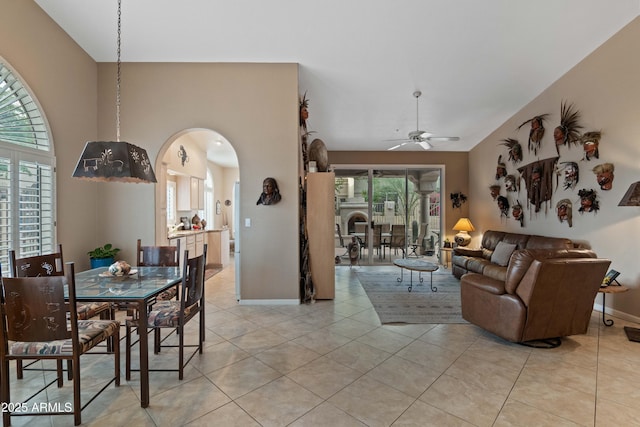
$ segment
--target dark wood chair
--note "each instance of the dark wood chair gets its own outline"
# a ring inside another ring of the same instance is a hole
[[[184,250],[183,273],[179,300],[158,301],[156,305],[148,312],[147,327],[154,330],[154,353],[160,352],[160,347],[178,347],[178,369],[149,369],[149,371],[178,372],[180,381],[184,376],[184,368],[196,353],[202,353],[203,343],[205,339],[205,308],[204,275],[206,263],[207,244],[204,243],[203,254],[190,259],[188,250]],[[132,370],[131,363],[131,336],[133,328],[142,327],[138,323],[138,317],[128,318],[126,324],[126,345],[125,376],[128,381]],[[194,319],[198,315],[199,319],[198,344],[185,344],[184,327],[190,320]],[[161,344],[175,332],[178,337],[178,345]],[[163,338],[161,336],[161,329],[172,329],[170,333]],[[195,348],[185,361],[185,348]]]
[[[17,258],[15,250],[9,250],[10,277],[35,277],[58,276],[64,276],[64,263],[63,259],[62,244],[57,244],[57,252],[48,254]],[[80,320],[87,320],[99,316],[102,320],[115,319],[115,311],[112,305],[106,302],[77,303],[77,315]],[[16,371],[18,380],[23,378],[23,369],[21,361],[18,361]]]
[[[2,290],[4,298],[1,304],[0,323],[0,402],[12,402],[10,389],[9,364],[11,360],[20,361],[54,359],[59,367],[56,377],[35,394],[34,398],[56,382],[59,388],[63,386],[62,363],[66,359],[72,368],[73,390],[73,412],[75,425],[81,424],[81,411],[114,381],[117,387],[120,383],[119,322],[114,320],[78,320],[76,299],[74,263],[66,263],[66,276],[50,276],[7,278],[2,278]],[[80,359],[97,345],[108,339],[113,340],[114,376],[84,406],[81,402],[81,381]],[[69,415],[63,408],[59,411],[39,411],[43,407],[38,403],[38,411],[28,411],[34,407],[34,402],[30,402],[26,412],[3,408],[3,423],[6,427],[11,424],[11,416]],[[65,300],[65,287],[68,287],[68,301]],[[50,401],[47,408],[51,408]]]
[[[167,267],[180,265],[180,240],[176,238],[177,246],[156,246],[142,245],[141,239],[137,239],[137,249],[136,254],[138,267],[149,266],[160,266]],[[178,286],[167,290],[157,297],[156,301],[169,300],[178,297]]]

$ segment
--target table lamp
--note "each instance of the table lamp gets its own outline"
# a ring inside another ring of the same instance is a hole
[[[471,236],[467,233],[470,231],[475,231],[474,226],[468,218],[460,218],[457,222],[453,228],[454,231],[459,231],[459,233],[454,236],[454,240],[458,246],[467,246],[471,240]]]

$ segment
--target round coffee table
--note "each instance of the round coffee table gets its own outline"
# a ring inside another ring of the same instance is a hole
[[[397,282],[402,282],[404,269],[410,270],[410,284],[407,291],[411,292],[413,286],[412,275],[413,271],[419,271],[419,282],[423,284],[423,279],[421,275],[422,272],[430,272],[430,288],[432,292],[436,292],[437,288],[433,286],[433,280],[432,273],[439,269],[438,265],[430,262],[419,259],[407,259],[405,258],[401,259],[397,259],[393,261],[393,264],[401,268],[401,277],[397,278]]]

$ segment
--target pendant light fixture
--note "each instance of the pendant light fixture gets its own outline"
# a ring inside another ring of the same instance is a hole
[[[87,142],[72,176],[78,178],[101,182],[155,183],[157,182],[150,160],[145,149],[124,141],[120,141],[120,102],[121,66],[120,52],[121,38],[121,0],[118,0],[117,31],[117,72],[116,95],[116,141],[91,141]]]

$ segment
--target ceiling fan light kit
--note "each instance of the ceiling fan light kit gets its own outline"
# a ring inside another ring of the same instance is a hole
[[[419,129],[419,103],[418,98],[422,95],[421,91],[416,91],[412,93],[416,100],[416,130],[409,132],[407,139],[399,140],[390,140],[393,141],[403,141],[387,149],[390,151],[394,150],[408,144],[413,143],[418,145],[425,150],[429,150],[433,148],[432,144],[429,142],[438,141],[458,141],[460,137],[434,136],[432,133],[425,131]]]

